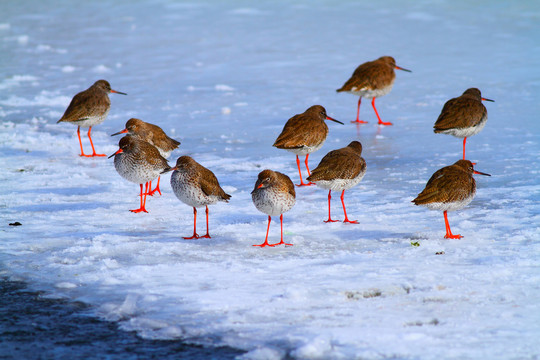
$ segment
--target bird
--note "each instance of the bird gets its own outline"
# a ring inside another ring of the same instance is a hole
[[[112,88],[107,80],[98,80],[89,88],[75,95],[61,118],[57,123],[64,122],[72,123],[78,126],[77,133],[81,150],[80,156],[86,157],[107,156],[104,154],[97,154],[94,147],[91,137],[92,126],[100,124],[105,120],[109,112],[111,103],[108,94],[113,93],[127,95],[126,93],[110,89]],[[84,154],[80,133],[80,127],[89,127],[88,136],[92,149],[92,154],[88,155]]]
[[[119,142],[119,149],[108,158],[114,157],[114,163],[116,171],[124,178],[129,181],[140,185],[140,209],[130,210],[135,213],[144,212],[148,212],[145,207],[146,201],[146,197],[150,189],[150,182],[159,176],[162,172],[170,169],[166,159],[162,157],[156,147],[145,141],[137,139],[132,136],[123,136]],[[143,184],[145,184],[145,189],[143,193]]]
[[[294,244],[285,243],[283,239],[283,213],[287,212],[295,205],[296,199],[296,195],[294,185],[290,178],[286,174],[267,169],[262,171],[258,174],[258,178],[251,193],[253,203],[258,210],[268,215],[268,225],[264,243],[252,246],[262,247],[269,246],[271,247],[281,245],[291,246]],[[279,243],[271,244],[268,243],[268,234],[272,216],[276,216],[280,214],[281,234],[281,240]]]
[[[466,160],[465,150],[467,138],[480,132],[484,127],[487,121],[488,116],[486,107],[481,102],[486,101],[494,102],[494,100],[483,98],[479,89],[475,88],[469,88],[459,97],[450,99],[445,103],[439,116],[434,125],[434,132],[437,133],[449,134],[459,138],[463,138],[463,159]]]
[[[324,222],[335,222],[339,220],[331,220],[331,190],[342,191],[341,200],[345,218],[343,222],[358,224],[358,221],[349,221],[344,202],[344,192],[349,189],[357,185],[363,178],[366,172],[366,163],[365,159],[361,157],[362,153],[362,144],[357,141],[353,141],[345,147],[336,150],[332,150],[323,157],[320,162],[307,179],[323,189],[328,189],[328,219]]]
[[[140,140],[143,140],[155,146],[163,157],[167,159],[170,155],[172,151],[176,149],[180,144],[180,142],[167,136],[163,130],[159,126],[149,123],[148,123],[136,118],[132,118],[127,121],[124,129],[111,135],[112,136],[123,134],[127,134],[135,137]],[[160,177],[158,177],[157,185],[155,189],[150,191],[148,195],[152,196],[157,191],[161,196],[161,192],[159,187],[160,181]]]
[[[359,96],[357,111],[357,119],[351,122],[359,124],[368,122],[359,119],[360,106],[362,98],[372,99],[372,105],[378,120],[378,125],[392,125],[392,123],[382,121],[375,106],[375,99],[389,93],[393,86],[395,78],[395,73],[394,69],[411,72],[410,70],[397,66],[394,58],[390,56],[383,56],[375,60],[363,63],[356,68],[352,75],[341,88],[336,90],[336,92],[347,92]]]
[[[309,169],[308,162],[309,154],[316,151],[321,148],[328,134],[328,127],[324,120],[330,120],[339,123],[343,125],[343,123],[328,116],[324,107],[320,105],[313,105],[307,109],[304,113],[295,115],[287,121],[282,131],[272,146],[280,149],[284,149],[295,154],[301,183],[296,186],[308,186],[312,183],[304,183],[302,179],[302,173],[300,167],[300,162],[299,155],[305,155],[305,164],[309,176],[311,174]]]
[[[178,158],[175,166],[169,169],[163,171],[163,173],[173,171],[170,181],[171,186],[177,198],[184,203],[193,207],[194,219],[194,228],[192,237],[184,237],[184,239],[188,239],[211,238],[209,231],[209,214],[208,205],[214,204],[220,201],[228,202],[231,196],[222,189],[214,173],[197,162],[191,156],[182,156]],[[206,206],[206,225],[207,231],[204,236],[199,236],[196,231],[197,207],[202,207]]]
[[[445,221],[446,233],[445,238],[452,239],[459,239],[463,237],[459,234],[452,234],[448,220],[447,212],[461,209],[468,205],[474,198],[476,191],[476,182],[472,174],[477,174],[487,176],[492,175],[475,170],[472,163],[468,160],[459,160],[452,165],[444,167],[436,171],[428,181],[425,187],[412,202],[416,205],[421,205],[433,210],[443,211]]]

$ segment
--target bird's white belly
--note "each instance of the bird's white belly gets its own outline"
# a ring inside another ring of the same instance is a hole
[[[258,191],[252,194],[253,202],[257,209],[262,212],[270,216],[277,216],[290,210],[294,205],[296,200],[290,193],[267,191]]]
[[[349,93],[365,98],[369,99],[376,98],[383,96],[387,94],[392,90],[394,82],[391,83],[391,84],[385,87],[378,89],[357,89],[353,87],[349,92]]]
[[[185,176],[183,172],[175,170],[172,174],[170,182],[173,190],[177,198],[184,203],[195,208],[213,204],[219,201],[219,197],[212,195],[209,196],[204,193],[198,185],[191,182],[189,177]]]
[[[75,124],[81,127],[87,127],[94,126],[100,124],[104,122],[109,112],[109,110],[106,111],[106,112],[101,115],[97,116],[90,116],[88,117],[84,120],[74,122],[74,125]]]
[[[315,182],[317,186],[322,187],[320,188],[336,191],[340,191],[347,190],[355,186],[360,183],[366,173],[364,172],[352,179],[346,179],[324,180],[319,180]]]
[[[130,161],[130,158],[121,153],[116,155],[115,154],[114,162],[115,168],[120,175],[125,179],[131,182],[138,184],[142,184],[155,179],[160,175],[160,171],[151,168],[148,164],[144,163],[139,163],[134,161]]]
[[[473,199],[475,194],[473,193],[468,197],[460,201],[448,202],[436,202],[424,204],[421,204],[431,210],[448,211],[452,211],[459,210],[463,208],[469,204]]]
[[[454,128],[442,131],[440,132],[444,134],[449,134],[459,138],[463,138],[468,137],[475,135],[481,131],[484,127],[486,124],[487,120],[487,116],[486,116],[475,126],[473,126],[465,128]]]
[[[323,146],[324,142],[324,141],[319,144],[315,146],[303,146],[299,148],[289,149],[285,149],[288,151],[300,156],[304,156],[308,154],[312,153],[318,150]]]

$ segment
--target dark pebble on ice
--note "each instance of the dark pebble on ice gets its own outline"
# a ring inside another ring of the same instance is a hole
[[[10,223],[9,222],[9,226],[19,226],[23,225],[21,223],[17,221],[18,222]]]

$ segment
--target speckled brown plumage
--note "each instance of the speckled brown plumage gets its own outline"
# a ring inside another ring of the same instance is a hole
[[[180,146],[180,142],[169,137],[159,126],[149,123],[148,123],[136,118],[131,118],[126,123],[125,128],[121,131],[111,135],[112,136],[124,133],[126,133],[139,139],[147,142],[155,146],[160,152],[163,157],[168,158],[171,152]]]
[[[482,98],[480,90],[476,88],[468,88],[461,96],[448,100],[445,104],[437,120],[434,125],[434,132],[448,134],[464,139],[463,144],[463,159],[465,159],[465,152],[466,138],[476,134],[480,132],[486,124],[488,116],[486,107],[482,104],[482,100],[491,101],[490,99]]]
[[[268,225],[265,242],[259,245],[253,245],[262,247],[266,246],[285,245],[292,245],[283,242],[283,213],[288,211],[294,206],[296,199],[296,195],[294,185],[290,178],[286,175],[279,172],[266,169],[259,173],[256,183],[252,192],[252,201],[258,210],[268,215]],[[268,244],[268,234],[271,221],[271,216],[276,216],[280,214],[281,232],[281,242],[276,244]]]
[[[366,161],[361,157],[362,151],[362,147],[361,143],[357,141],[353,141],[347,146],[343,148],[331,151],[323,157],[318,166],[312,172],[307,180],[314,182],[318,186],[329,190],[328,197],[328,220],[325,222],[333,222],[338,220],[331,220],[331,190],[342,191],[341,198],[345,218],[343,222],[352,223],[358,223],[348,219],[344,202],[344,191],[357,185],[362,179],[366,172]]]
[[[141,205],[140,209],[130,211],[135,212],[146,211],[145,206],[146,196],[149,191],[151,181],[159,176],[162,172],[170,170],[167,160],[161,156],[158,150],[152,145],[144,141],[135,138],[131,136],[125,136],[119,140],[119,150],[113,154],[115,168],[120,175],[128,181],[140,184],[141,192]],[[145,184],[145,190],[143,195],[142,184]]]
[[[90,88],[75,95],[71,101],[63,116],[57,123],[64,122],[72,123],[78,126],[77,132],[81,149],[81,156],[106,156],[103,154],[96,154],[91,137],[91,130],[92,126],[102,123],[106,118],[109,112],[111,103],[108,94],[110,93],[127,94],[112,90],[110,84],[105,80],[97,80]],[[80,127],[89,127],[88,135],[93,151],[93,155],[85,155],[83,151],[82,142],[80,136]]]
[[[367,62],[360,65],[356,68],[352,75],[345,83],[342,87],[336,90],[338,92],[348,92],[360,97],[358,102],[357,113],[357,119],[352,122],[359,123],[367,123],[359,119],[359,112],[362,97],[372,99],[372,104],[380,125],[393,125],[389,122],[382,122],[375,106],[375,98],[388,94],[391,90],[393,86],[395,78],[395,73],[394,68],[409,72],[411,71],[397,66],[394,58],[389,56],[383,56],[375,60]]]
[[[306,156],[305,162],[308,174],[310,174],[308,162],[309,154],[316,151],[321,148],[328,134],[328,127],[324,120],[331,120],[340,123],[342,123],[328,116],[324,107],[320,105],[314,105],[307,109],[304,113],[295,115],[287,121],[282,131],[272,146],[295,153],[301,182],[298,186],[309,185],[303,182],[301,173],[299,155]]]
[[[447,211],[455,211],[463,208],[473,200],[476,192],[476,182],[473,177],[473,173],[490,176],[488,174],[482,173],[474,170],[473,165],[469,160],[460,160],[452,165],[444,167],[436,171],[428,181],[424,189],[412,202],[416,205],[421,205],[433,210],[444,211],[446,229],[447,233],[445,238],[461,238],[461,235],[454,235],[451,233],[447,218]]]
[[[176,166],[170,169],[174,171],[171,176],[171,186],[177,198],[189,206],[193,207],[194,217],[194,229],[193,236],[189,237],[184,237],[184,239],[210,238],[208,225],[209,219],[208,205],[222,201],[227,202],[232,197],[222,189],[217,178],[213,172],[198,163],[189,156],[182,156],[177,159]],[[207,233],[203,236],[199,236],[196,231],[197,207],[202,207],[206,206],[206,217]]]

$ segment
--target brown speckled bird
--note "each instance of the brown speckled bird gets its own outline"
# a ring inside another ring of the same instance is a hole
[[[129,181],[140,185],[140,208],[131,211],[136,213],[141,212],[149,212],[145,209],[146,197],[150,189],[150,182],[154,179],[158,177],[161,173],[170,169],[166,159],[161,156],[157,148],[147,142],[137,139],[131,136],[125,136],[119,140],[119,149],[108,158],[114,156],[114,164],[117,171],[122,177]],[[143,193],[143,184],[145,184],[145,190]]]
[[[317,186],[329,190],[328,195],[328,219],[324,222],[335,222],[339,220],[331,220],[331,190],[342,191],[341,200],[345,218],[343,222],[348,223],[358,223],[358,221],[351,221],[348,219],[344,202],[344,192],[349,189],[357,185],[362,179],[366,172],[366,161],[361,157],[362,151],[362,147],[361,143],[357,141],[353,141],[346,147],[331,151],[324,156],[317,167],[311,173],[307,180],[314,182]]]
[[[89,157],[100,156],[105,156],[105,154],[97,154],[94,147],[91,137],[91,132],[92,126],[100,124],[105,120],[109,112],[111,103],[108,94],[111,93],[126,95],[125,93],[112,90],[110,84],[105,80],[97,80],[90,88],[75,95],[71,101],[63,116],[57,123],[64,122],[68,122],[78,126],[77,133],[81,150],[81,156]],[[89,155],[84,154],[80,133],[80,127],[89,127],[88,136],[92,149],[93,153]]]
[[[486,124],[488,116],[486,107],[482,104],[482,100],[493,102],[494,100],[483,98],[479,89],[475,88],[468,88],[461,96],[448,100],[445,104],[434,126],[434,132],[437,133],[449,134],[459,138],[463,138],[463,159],[465,159],[465,150],[467,138],[480,132]]]
[[[231,197],[231,195],[225,193],[213,172],[198,163],[192,158],[188,156],[182,156],[177,159],[176,166],[165,171],[174,170],[170,179],[171,186],[177,198],[186,204],[193,207],[194,217],[194,228],[192,237],[183,237],[186,239],[211,238],[209,232],[209,214],[208,205],[214,204],[220,201],[228,202]],[[207,231],[205,236],[199,236],[196,231],[197,207],[206,207],[206,223]]]
[[[383,56],[375,60],[367,62],[362,64],[357,67],[352,75],[341,88],[336,90],[338,92],[347,92],[359,96],[357,111],[357,119],[352,123],[368,123],[359,119],[360,106],[362,98],[372,99],[372,105],[378,120],[378,125],[392,125],[392,123],[382,121],[375,106],[375,98],[388,94],[391,90],[393,86],[395,78],[395,73],[394,69],[410,72],[410,70],[397,66],[393,57],[387,56]]]
[[[126,123],[125,129],[111,135],[112,136],[128,133],[128,135],[136,137],[137,139],[145,141],[155,146],[164,158],[168,158],[171,152],[179,146],[180,142],[169,137],[165,133],[159,126],[149,123],[148,123],[136,118],[131,118]],[[160,181],[160,177],[158,177],[157,187],[151,191],[147,194],[151,196],[157,191],[161,196],[161,192],[159,187]]]
[[[272,146],[295,153],[301,183],[296,186],[307,186],[312,184],[303,182],[301,172],[299,155],[305,155],[305,164],[309,177],[310,173],[308,162],[309,154],[316,151],[321,148],[328,134],[328,127],[324,120],[331,120],[338,123],[343,124],[343,123],[328,116],[324,107],[320,105],[314,105],[307,109],[304,113],[295,115],[287,121],[281,133]]]
[[[296,196],[293,182],[287,175],[274,171],[266,169],[259,173],[255,186],[252,192],[252,201],[258,210],[268,215],[268,225],[264,243],[255,246],[263,247],[267,246],[286,245],[292,246],[292,244],[283,242],[283,214],[291,209],[294,205],[296,201]],[[281,242],[274,244],[268,244],[268,236],[271,220],[271,216],[276,216],[280,214],[281,234]]]
[[[456,235],[452,234],[447,216],[447,211],[452,211],[462,209],[472,201],[476,192],[476,183],[473,174],[478,174],[487,176],[491,175],[474,170],[473,165],[469,160],[460,160],[452,165],[437,170],[428,181],[425,188],[412,202],[416,205],[421,205],[433,210],[443,211],[445,221],[446,233],[445,238],[456,239],[463,238],[458,234]]]

